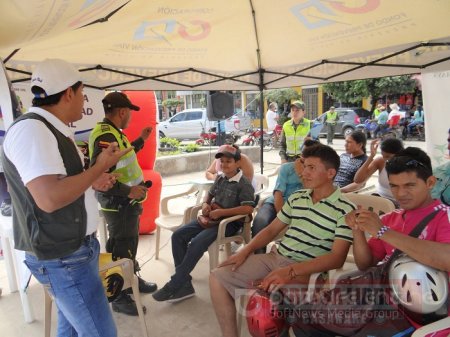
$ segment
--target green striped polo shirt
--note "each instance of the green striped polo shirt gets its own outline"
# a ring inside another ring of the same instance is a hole
[[[277,216],[279,220],[288,225],[289,227],[278,248],[278,252],[282,255],[298,262],[309,260],[314,258],[331,252],[333,242],[337,238],[351,242],[353,241],[352,230],[345,224],[345,215],[357,207],[341,194],[339,187],[331,195],[314,204],[311,197],[312,190],[308,189],[299,190],[292,193]]]

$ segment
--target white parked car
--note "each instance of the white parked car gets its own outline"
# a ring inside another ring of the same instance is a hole
[[[244,112],[240,112],[238,113],[237,113],[231,117],[225,120],[225,131],[228,132],[238,132],[242,130],[243,131],[247,130],[251,125],[251,118]]]
[[[215,127],[217,123],[212,121],[208,121],[206,110],[207,109],[195,108],[193,109],[187,109],[177,113],[177,114],[165,121],[159,123],[159,137],[166,137],[175,138],[180,140],[189,139],[198,139],[202,130],[209,131],[210,128]]]
[[[202,130],[208,132],[210,128],[217,128],[217,122],[208,120],[206,109],[198,108],[191,109],[187,109],[177,113],[177,114],[165,121],[159,123],[159,138],[166,137],[175,138],[179,140],[192,139],[199,139]],[[238,113],[225,120],[225,132],[237,132],[240,130],[245,130],[249,128],[251,124],[251,120],[249,116],[244,116],[243,113]]]

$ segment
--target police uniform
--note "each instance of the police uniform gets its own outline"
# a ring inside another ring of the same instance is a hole
[[[128,196],[132,187],[143,183],[143,174],[137,160],[136,154],[144,145],[144,141],[141,137],[131,143],[123,132],[114,126],[111,121],[106,118],[97,124],[92,131],[89,141],[89,151],[91,159],[91,165],[95,163],[96,158],[105,146],[112,142],[117,142],[119,146],[120,150],[134,146],[134,151],[129,152],[121,158],[115,167],[111,168],[111,172],[119,174],[117,181],[113,188],[105,192],[97,192],[97,197],[101,207],[102,212],[108,225],[109,237],[106,246],[106,250],[112,254],[114,260],[122,258],[128,258],[135,260],[137,251],[139,232],[139,217],[142,212],[142,205],[138,202],[133,202]],[[135,262],[136,271],[138,268],[137,263]]]
[[[283,131],[281,143],[281,147],[280,154],[281,158],[285,159],[290,162],[295,160],[301,153],[305,137],[307,137],[310,131],[311,122],[309,119],[303,118],[299,124],[294,124],[293,120],[286,121],[283,125]]]
[[[338,119],[338,115],[334,108],[326,112],[326,116],[325,120],[327,125],[327,143],[328,145],[332,144],[333,139],[335,134],[335,127]]]

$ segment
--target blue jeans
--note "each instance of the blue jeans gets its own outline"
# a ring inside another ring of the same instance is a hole
[[[99,274],[98,260],[99,252],[99,243],[97,239],[91,236],[87,236],[78,250],[71,254],[62,258],[47,260],[39,260],[34,256],[27,253],[25,259],[26,264],[35,278],[47,288],[57,306],[58,314],[57,337],[117,337],[117,331]]]
[[[275,209],[274,204],[266,202],[262,206],[258,211],[253,221],[251,230],[252,234],[252,238],[256,236],[259,232],[269,225],[276,217],[277,213]],[[265,247],[255,250],[255,254],[261,254],[266,253]]]
[[[408,133],[411,134],[413,133],[413,128],[414,128],[418,125],[422,125],[425,123],[421,122],[413,121],[412,122],[408,124],[407,129],[408,127]]]
[[[184,225],[174,232],[172,236],[172,251],[175,267],[175,273],[171,278],[170,285],[175,288],[179,288],[192,280],[190,274],[200,259],[207,250],[210,245],[216,240],[218,231],[218,226],[206,229],[201,226],[196,219],[193,221]],[[242,222],[233,222],[228,224],[225,233],[226,236],[233,236],[242,226]]]

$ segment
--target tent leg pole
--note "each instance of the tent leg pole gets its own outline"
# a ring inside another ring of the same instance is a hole
[[[264,108],[264,104],[263,85],[263,69],[260,69],[259,73],[260,77],[260,82],[259,86],[260,92],[260,130],[262,131],[263,129]],[[264,170],[264,152],[263,150],[264,146],[264,142],[263,138],[264,138],[263,132],[260,133],[260,166],[261,174],[263,174]]]

